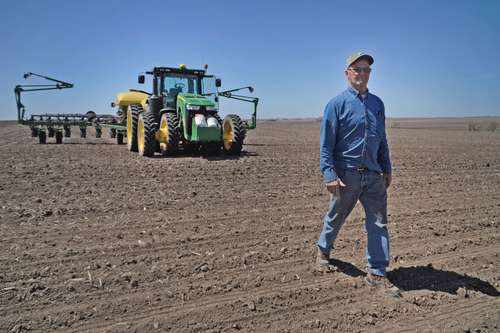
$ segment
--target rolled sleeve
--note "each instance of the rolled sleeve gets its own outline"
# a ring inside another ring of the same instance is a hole
[[[338,124],[337,115],[334,104],[331,100],[325,108],[320,130],[320,169],[322,173],[324,182],[327,183],[334,181],[338,178],[334,165],[334,149],[335,149]]]

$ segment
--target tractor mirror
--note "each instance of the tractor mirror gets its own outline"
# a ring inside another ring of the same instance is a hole
[[[111,106],[113,109],[116,105],[114,102],[111,102]]]
[[[215,81],[216,88],[217,87],[221,87],[221,79],[219,78],[218,77]]]
[[[138,78],[138,83],[140,84],[144,84],[145,80],[145,76],[143,75],[139,75]]]
[[[253,94],[254,88],[253,87],[249,86],[248,88],[251,94],[252,92]]]

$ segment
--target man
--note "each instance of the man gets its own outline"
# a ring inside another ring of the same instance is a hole
[[[385,129],[385,114],[384,105],[381,99],[369,92],[367,86],[374,60],[372,56],[358,52],[348,57],[345,73],[349,86],[344,92],[330,100],[325,109],[321,125],[320,140],[320,166],[327,189],[331,194],[330,204],[323,221],[324,225],[317,244],[318,249],[317,264],[323,267],[329,267],[330,252],[333,248],[334,242],[346,218],[359,200],[364,208],[366,217],[365,222],[368,237],[366,253],[368,265],[368,273],[364,280],[371,286],[381,287],[393,292],[394,296],[400,292],[386,279],[386,269],[389,263],[389,239],[387,227],[387,189],[391,182],[391,164]]]

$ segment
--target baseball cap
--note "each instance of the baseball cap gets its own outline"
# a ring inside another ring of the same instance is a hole
[[[364,60],[368,61],[369,65],[372,65],[374,62],[374,60],[372,56],[368,54],[360,52],[359,52],[352,54],[347,58],[346,63],[346,68],[353,64],[355,62],[361,59],[366,59]]]

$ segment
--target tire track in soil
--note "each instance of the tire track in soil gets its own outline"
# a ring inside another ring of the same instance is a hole
[[[177,308],[178,304],[173,304],[165,310],[165,306],[160,306],[158,310],[152,310],[155,308],[149,308],[142,313],[129,317],[121,317],[118,321],[125,322],[144,320],[151,318],[166,315],[170,318],[174,315],[181,315],[184,313],[190,313],[194,310],[206,311],[211,308],[224,304],[231,304],[245,298],[244,295],[248,295],[249,291],[243,291],[239,292],[234,292],[229,295],[209,295],[200,301],[191,303],[183,302],[180,310],[169,311],[173,308]],[[340,289],[338,294],[342,294],[342,289],[353,287],[344,283],[354,278],[343,275],[341,278],[332,279],[329,273],[326,276],[317,278],[312,283],[305,283],[299,282],[298,286],[283,285],[282,283],[255,291],[255,288],[251,293],[253,299],[264,296],[285,294],[297,290],[307,290],[312,288],[327,287],[334,283],[336,284],[341,283]],[[304,272],[310,271],[309,267],[311,263],[301,264],[301,260],[295,260],[290,262],[272,263],[260,268],[266,271],[273,276],[274,268],[285,267],[293,267],[300,268],[295,273],[304,276]],[[122,304],[127,304],[137,297],[137,293],[130,295],[128,293],[121,295],[117,295],[113,293],[115,302]],[[494,250],[486,247],[473,251],[469,251],[464,255],[477,255],[494,253]],[[327,300],[323,300],[316,302],[310,302],[303,306],[295,308],[298,310],[305,308],[322,304],[334,300],[336,296]],[[448,256],[448,253],[443,255],[435,257],[433,261],[437,265],[441,264],[453,256]],[[67,310],[77,313],[85,310],[85,304],[80,307],[71,306]],[[51,313],[43,311],[43,307],[39,309],[28,307],[31,311],[36,310],[37,314],[46,314]],[[356,296],[362,293],[366,293],[366,288],[354,294],[350,292],[350,296],[356,301]],[[154,297],[154,293],[143,293],[141,299],[145,299]],[[425,261],[412,262],[413,266],[425,264]],[[86,328],[86,330],[93,330],[105,328],[100,326],[96,327]],[[234,319],[235,322],[240,321],[247,320],[247,317]],[[443,281],[442,285],[451,284],[454,281]],[[100,295],[93,293],[86,295],[94,297]],[[110,291],[101,292],[103,296],[110,293]],[[418,278],[413,282],[418,285],[420,281]],[[469,267],[457,267],[459,272],[459,270],[468,268]],[[105,301],[101,306],[93,304],[99,308],[105,305]],[[436,284],[435,287],[439,288],[440,284]],[[138,300],[136,303],[143,303]],[[364,301],[360,298],[360,302]]]
[[[168,311],[171,309],[148,310],[143,314],[135,315],[131,317],[121,317],[119,321],[124,322],[137,321],[168,314],[168,318],[185,313],[191,314],[193,310],[204,311],[208,308],[219,306],[224,303],[229,304],[245,299],[248,292],[236,292],[229,296],[224,295],[220,296],[211,296],[209,301],[199,301],[188,304],[183,303],[180,310]],[[337,284],[340,282],[344,283],[341,287],[342,290],[346,287],[345,283],[353,278],[344,276],[333,280],[328,273],[325,277],[317,278],[311,283],[302,283],[296,288],[288,285],[284,286],[280,285],[274,286],[257,291],[253,290],[251,294],[253,299],[274,294],[280,294],[289,293],[301,289],[307,290],[308,289],[328,286],[334,283]],[[271,314],[277,314],[284,311],[297,310],[328,303],[334,300],[337,296],[325,300],[321,300],[317,302],[310,302],[300,306],[295,306],[291,308],[281,309]],[[350,293],[350,297],[357,299],[359,295],[366,293],[366,287],[365,290],[358,290],[354,293]],[[84,329],[99,330],[109,326],[93,326],[89,328],[87,327]],[[245,317],[232,320],[232,322],[239,322],[243,320],[247,320],[250,318]],[[474,251],[467,254],[470,255],[478,255],[484,252],[479,251]],[[451,284],[455,281],[442,281],[441,285]],[[272,315],[269,313],[264,313],[257,316],[261,316]],[[413,262],[412,265],[417,266],[419,262]],[[443,259],[448,259],[448,256],[442,256]],[[417,277],[415,284],[420,283]],[[257,315],[253,315],[251,319],[255,319]],[[176,308],[175,303],[171,308]],[[437,288],[441,284],[436,284]],[[440,264],[439,259],[436,263]],[[468,267],[459,267],[461,269]],[[425,262],[420,262],[421,265]],[[360,302],[364,301],[361,298]]]

